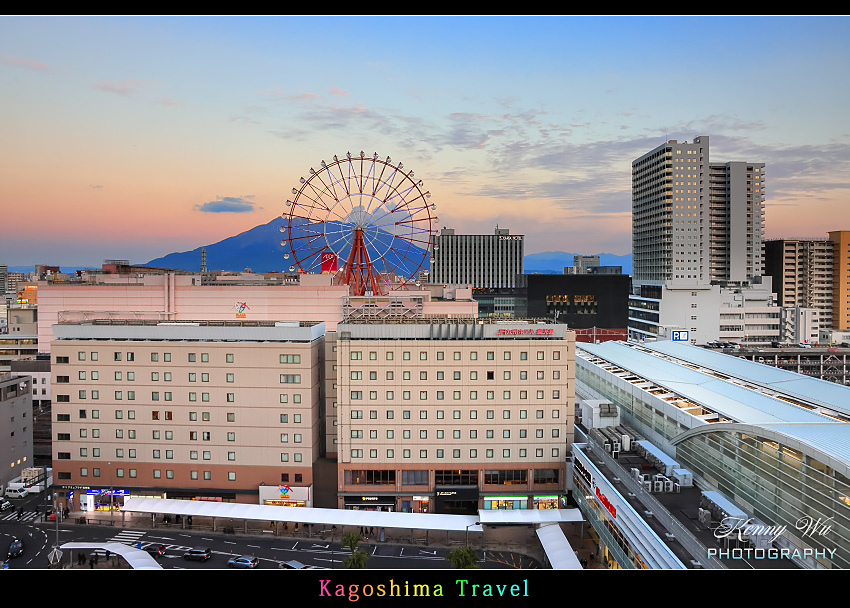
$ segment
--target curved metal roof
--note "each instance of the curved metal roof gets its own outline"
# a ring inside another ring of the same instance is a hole
[[[744,379],[807,402],[850,414],[850,387],[818,378],[815,378],[739,357],[680,342],[660,341],[658,342],[641,344],[642,347],[712,369],[737,378]]]
[[[633,374],[733,420],[743,423],[826,422],[833,420],[829,417],[729,382],[707,373],[696,370],[637,349],[621,342],[608,341],[600,344],[577,343],[577,350],[583,350]]]
[[[826,422],[822,423],[780,423],[760,424],[716,423],[693,428],[673,438],[672,443],[676,445],[697,435],[715,432],[741,432],[761,437],[787,445],[833,468],[846,477],[850,477],[850,424],[835,422]]]

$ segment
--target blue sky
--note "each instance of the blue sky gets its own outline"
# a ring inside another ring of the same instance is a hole
[[[38,229],[8,232],[0,242],[0,264],[98,264],[106,257],[139,261],[217,241],[280,215],[289,190],[321,160],[361,150],[405,162],[433,193],[441,223],[464,232],[491,232],[496,224],[526,235],[526,252],[555,251],[630,253],[630,162],[666,140],[711,136],[711,160],[766,162],[766,231],[768,236],[825,236],[828,230],[850,229],[850,78],[850,20],[842,17],[6,17],[0,18],[0,84],[2,88],[0,202]]]

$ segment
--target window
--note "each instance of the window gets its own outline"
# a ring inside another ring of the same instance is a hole
[[[188,353],[188,361],[191,362],[196,362],[196,353]]]

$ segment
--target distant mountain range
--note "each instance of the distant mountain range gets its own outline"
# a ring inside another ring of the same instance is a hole
[[[206,246],[207,268],[211,270],[241,271],[248,267],[257,272],[266,272],[288,270],[294,263],[288,247],[281,246],[282,239],[290,239],[302,244],[317,243],[319,239],[314,239],[316,224],[310,225],[305,221],[293,228],[293,234],[280,233],[284,221],[280,216],[266,223],[262,224],[236,235]],[[526,273],[561,274],[565,266],[572,266],[574,253],[551,251],[526,255],[524,259]],[[199,271],[201,263],[201,246],[189,251],[170,253],[141,265],[191,271]],[[425,249],[409,245],[403,250],[398,249],[399,239],[395,239],[394,254],[385,254],[391,265],[399,267],[402,273],[413,274],[424,258],[423,270],[429,268]],[[632,256],[599,253],[601,265],[622,266],[623,274],[632,274]],[[377,231],[365,237],[382,250],[386,250],[394,237],[389,232]],[[341,238],[346,229],[339,222],[327,222],[324,228],[328,234],[337,235],[338,243],[344,243],[346,239]],[[34,266],[10,266],[8,271],[27,272],[33,271]],[[340,252],[340,266],[348,256],[349,248],[343,245]],[[315,260],[311,267],[318,273],[321,269],[320,260]],[[379,258],[374,261],[380,271],[384,268]],[[62,272],[72,272],[77,269],[63,266]]]

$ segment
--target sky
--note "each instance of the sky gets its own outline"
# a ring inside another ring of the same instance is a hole
[[[100,265],[107,257],[142,263],[174,251],[191,250],[263,224],[283,213],[292,188],[323,160],[363,150],[412,168],[436,203],[439,223],[462,233],[492,233],[496,225],[525,236],[525,252],[631,253],[631,161],[668,140],[710,136],[711,162],[744,161],[766,163],[766,237],[826,237],[829,230],[850,230],[850,18],[844,17],[124,17],[48,17],[0,16],[0,264]]]

